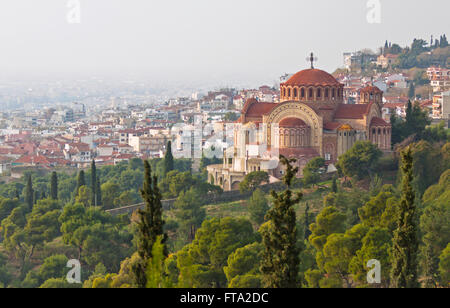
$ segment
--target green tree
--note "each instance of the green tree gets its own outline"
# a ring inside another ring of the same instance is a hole
[[[25,202],[28,207],[28,210],[31,211],[32,207],[33,209],[34,201],[34,192],[31,175],[30,174],[27,178],[27,181],[25,191]]]
[[[343,233],[345,229],[345,223],[346,216],[334,207],[326,207],[317,215],[315,223],[311,224],[310,228],[311,232],[309,239],[310,243],[320,252],[323,248],[329,235],[336,233]]]
[[[172,153],[172,142],[170,141],[168,141],[166,151],[164,158],[164,175],[167,175],[170,171],[174,170],[174,159]]]
[[[402,171],[403,175],[402,190],[402,197],[400,202],[397,229],[394,232],[392,256],[392,265],[391,278],[392,286],[396,288],[415,288],[419,286],[417,278],[417,252],[418,250],[416,208],[415,201],[415,193],[412,186],[413,178],[413,159],[411,149],[409,148],[402,153]]]
[[[333,193],[337,193],[338,191],[337,178],[335,177],[333,177],[332,183],[331,190]]]
[[[92,205],[92,195],[93,195],[92,191],[87,185],[79,187],[77,197],[76,195],[75,201],[82,204],[86,207],[88,207]]]
[[[152,250],[158,236],[162,236],[161,240],[161,244],[164,245],[168,236],[164,233],[164,221],[162,215],[162,210],[161,195],[158,186],[157,177],[152,175],[151,167],[148,161],[144,161],[144,165],[145,169],[144,184],[141,190],[141,194],[145,204],[145,210],[139,210],[138,214],[137,231],[136,235],[137,249],[138,254],[141,260],[133,269],[136,280],[135,284],[140,288],[145,288],[147,285],[147,279],[146,275],[148,263],[152,256]],[[166,249],[164,254],[167,255]]]
[[[436,287],[439,282],[439,257],[442,252],[450,241],[450,170],[448,170],[442,175],[439,183],[429,188],[425,193],[423,197],[425,208],[420,218],[420,229],[423,234],[421,250],[422,256],[422,262],[423,273],[425,277],[425,287]]]
[[[215,218],[204,221],[201,228],[197,232],[194,241],[177,253],[177,261],[180,272],[179,287],[208,288],[214,287],[221,288],[226,287],[227,281],[224,271],[229,255],[238,249],[254,242],[256,238],[251,223],[247,220],[243,218],[234,218],[228,217],[223,219]]]
[[[294,168],[291,164],[296,162],[295,158],[290,160],[280,155],[280,162],[286,167],[286,171],[283,181],[287,188],[283,193],[271,192],[273,200],[273,206],[268,212],[266,216],[267,223],[262,226],[260,230],[263,240],[264,248],[264,253],[261,268],[263,275],[263,283],[266,287],[279,288],[295,288],[299,287],[298,275],[299,257],[300,250],[297,241],[296,213],[293,207],[301,200],[302,196],[300,193],[294,197],[290,187],[293,180],[298,171],[298,167]]]
[[[363,178],[368,174],[370,176],[379,159],[382,155],[382,153],[377,146],[373,144],[369,141],[357,141],[352,148],[340,157],[339,160],[338,165],[346,176],[352,177]]]
[[[259,189],[258,189],[253,192],[253,194],[250,199],[248,205],[248,209],[250,214],[250,218],[252,222],[259,226],[264,222],[264,218],[269,208],[268,202],[263,192]]]
[[[315,185],[320,181],[321,169],[325,166],[325,162],[324,158],[320,157],[316,157],[309,161],[303,170],[303,174],[304,178],[303,178],[305,185]]]
[[[227,266],[224,267],[224,271],[227,278],[229,288],[260,288],[262,285],[260,267],[263,249],[263,245],[259,243],[254,243],[238,249],[228,256]]]
[[[56,172],[52,172],[51,181],[50,193],[50,197],[54,200],[58,200],[58,177]]]
[[[192,188],[186,193],[182,192],[176,201],[174,205],[176,210],[175,213],[177,219],[179,223],[179,231],[188,236],[188,240],[191,241],[195,238],[195,234],[197,230],[201,225],[206,216],[206,212],[203,207],[202,195],[196,189]]]
[[[92,190],[91,202],[92,206],[96,206],[98,205],[97,202],[98,201],[97,196],[97,170],[95,162],[95,160],[92,160],[91,167],[91,192]]]
[[[243,193],[248,192],[252,192],[259,186],[263,183],[268,183],[269,181],[269,176],[267,172],[261,171],[255,171],[246,175],[243,181],[239,184],[239,188],[242,194]]]
[[[449,287],[450,285],[450,244],[448,244],[446,248],[445,248],[440,256],[439,271],[440,275],[440,279],[441,285],[445,287]]]
[[[78,175],[77,181],[77,185],[76,192],[75,196],[78,196],[79,190],[81,187],[86,185],[85,176],[85,172],[82,170],[81,170]]]
[[[111,209],[115,207],[115,199],[119,197],[121,193],[121,186],[113,182],[107,182],[101,185],[101,191],[103,207],[105,209]]]

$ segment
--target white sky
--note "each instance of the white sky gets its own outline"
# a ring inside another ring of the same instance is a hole
[[[144,74],[153,78],[160,76],[174,81],[189,78],[193,80],[222,79],[226,82],[235,80],[264,81],[277,79],[283,72],[295,72],[308,66],[305,60],[309,52],[314,51],[319,59],[317,67],[331,71],[342,65],[342,52],[356,50],[367,47],[374,49],[382,45],[386,39],[405,45],[410,43],[415,36],[429,40],[431,35],[438,36],[450,30],[450,0],[381,0],[381,24],[369,24],[366,19],[368,0],[141,0],[81,0],[81,24],[67,24],[67,0],[1,0],[0,5],[0,70],[2,74],[12,73],[17,74],[105,74],[118,75],[130,73]]]

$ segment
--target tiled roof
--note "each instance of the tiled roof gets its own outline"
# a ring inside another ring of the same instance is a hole
[[[343,123],[335,122],[329,122],[324,124],[323,128],[327,130],[335,130],[341,126],[342,124]]]
[[[384,120],[378,117],[374,117],[371,122],[371,126],[390,126],[390,124],[389,124]]]
[[[367,115],[370,109],[370,104],[341,104],[337,109],[335,116],[335,119],[363,119],[365,114],[366,115]]]
[[[280,120],[279,126],[282,127],[299,127],[306,126],[305,122],[300,119],[296,118],[286,118],[281,121]]]

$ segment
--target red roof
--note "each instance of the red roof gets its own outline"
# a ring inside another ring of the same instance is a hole
[[[370,104],[340,104],[337,110],[334,118],[339,119],[363,119],[365,114],[366,115],[367,115],[370,109]]]
[[[329,122],[324,124],[323,128],[327,130],[335,130],[341,126],[342,124],[343,123],[335,122]]]
[[[328,85],[329,86],[341,86],[341,84],[330,74],[322,70],[316,69],[307,69],[299,72],[295,74],[286,82],[281,85],[300,86],[316,86],[320,85],[324,86]]]
[[[371,122],[371,126],[390,126],[390,124],[389,124],[384,120],[378,117],[374,117]]]
[[[311,148],[280,148],[279,151],[280,154],[288,158],[291,157],[298,157],[302,156],[313,157],[320,156],[315,149]]]
[[[255,99],[253,98],[247,100],[243,108],[242,113],[249,117],[260,117],[265,114],[269,113],[277,104],[275,103],[259,102]]]
[[[383,91],[381,91],[378,87],[374,86],[367,86],[363,88],[359,91],[362,93],[383,93]]]
[[[305,122],[300,119],[296,118],[285,118],[279,123],[279,127],[299,127],[306,126]]]

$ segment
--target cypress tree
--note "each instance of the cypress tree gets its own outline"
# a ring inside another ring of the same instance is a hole
[[[91,167],[91,184],[92,196],[92,200],[91,204],[94,206],[97,206],[97,173],[95,161],[96,160],[92,160]]]
[[[409,99],[415,99],[415,87],[413,82],[411,82],[408,92],[408,95]]]
[[[337,181],[336,177],[334,177],[332,182],[332,186],[331,189],[333,193],[337,193],[338,190]]]
[[[53,172],[51,177],[51,181],[50,194],[51,199],[56,200],[58,199],[58,180],[57,173],[55,172]]]
[[[85,178],[85,172],[82,170],[81,170],[78,175],[77,184],[76,196],[78,196],[79,191],[80,187],[84,186],[86,185]]]
[[[168,174],[170,171],[174,170],[174,161],[172,153],[172,145],[171,141],[168,141],[167,146],[167,147],[164,159],[164,176]]]
[[[265,249],[264,250],[261,271],[263,275],[263,282],[266,288],[295,288],[299,287],[298,275],[299,265],[299,256],[300,250],[297,244],[297,238],[296,215],[293,206],[301,200],[302,195],[298,194],[294,197],[290,188],[293,179],[298,171],[298,167],[293,168],[291,164],[297,162],[294,158],[289,160],[280,155],[280,161],[286,168],[286,173],[283,179],[284,184],[288,187],[283,193],[270,192],[273,198],[273,206],[268,212],[266,216],[267,223],[263,225],[261,232]]]
[[[152,249],[159,235],[161,238],[161,242],[164,246],[164,255],[167,256],[167,252],[165,244],[167,237],[163,229],[165,221],[163,221],[162,212],[161,194],[159,190],[156,176],[152,176],[151,168],[149,162],[146,160],[144,164],[145,168],[145,174],[143,187],[140,192],[145,203],[145,210],[138,210],[138,217],[136,238],[137,246],[137,252],[140,258],[140,260],[133,266],[133,270],[136,286],[140,288],[145,288],[147,284],[146,272],[149,261],[152,257]]]
[[[100,180],[101,179],[97,178],[96,187],[96,196],[97,206],[102,206],[102,200],[101,187]]]
[[[30,174],[27,178],[26,190],[25,191],[25,202],[27,205],[29,210],[31,211],[33,207],[34,203],[34,192],[32,184],[32,178]]]
[[[417,228],[415,198],[415,192],[412,186],[413,176],[413,160],[411,148],[402,152],[402,166],[401,168],[403,176],[402,187],[402,197],[399,205],[398,214],[397,228],[394,232],[392,254],[392,266],[391,277],[392,287],[397,288],[415,288],[419,287],[417,276],[417,253],[418,249]]]

